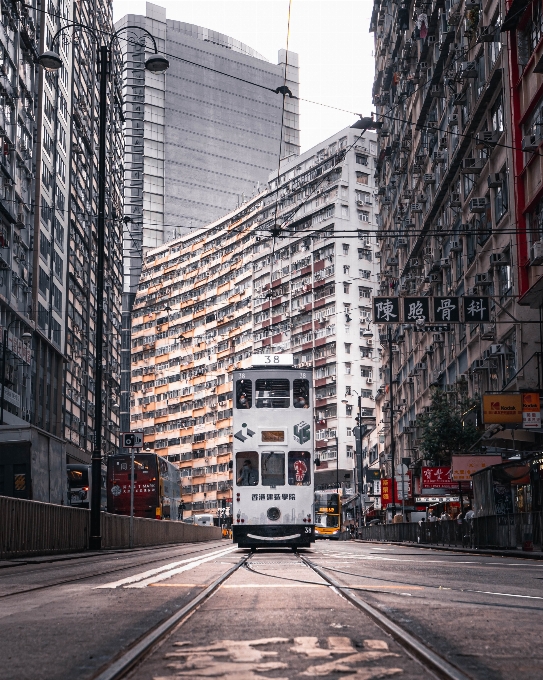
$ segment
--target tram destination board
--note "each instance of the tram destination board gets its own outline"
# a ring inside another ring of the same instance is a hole
[[[486,296],[438,297],[431,296],[415,297],[390,297],[373,297],[373,322],[380,324],[413,323],[418,330],[422,330],[432,326],[455,323],[485,323],[490,321],[490,306],[491,298]]]

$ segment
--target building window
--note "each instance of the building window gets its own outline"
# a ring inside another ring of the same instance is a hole
[[[350,270],[350,266],[348,265],[343,265],[343,272],[345,275],[349,275]]]
[[[347,437],[351,437],[352,435],[352,428],[348,427],[347,428]]]
[[[39,288],[42,294],[46,297],[47,295],[47,291],[49,290],[50,280],[49,276],[45,273],[41,267],[39,269]]]
[[[369,222],[369,212],[365,211],[359,211],[358,213],[358,217],[360,221],[367,222]]]
[[[349,216],[349,209],[347,205],[341,205],[341,217],[347,219]]]
[[[370,279],[371,275],[371,271],[369,270],[359,270],[359,277],[362,279]]]
[[[343,253],[344,255],[348,255],[349,253],[349,244],[347,244],[343,243],[342,246]]]
[[[359,298],[362,299],[370,299],[372,295],[372,290],[371,288],[363,287],[359,287]]]
[[[358,248],[358,259],[364,259],[371,262],[372,260],[372,253],[371,249],[363,248]]]
[[[351,394],[351,386],[348,386],[348,384],[345,388],[345,392],[346,396],[352,395]]]
[[[361,366],[361,377],[366,378],[371,378],[372,376],[372,368],[365,366]]]
[[[344,283],[343,285],[343,289],[345,294],[349,294],[350,290],[350,284],[348,283]]]
[[[499,291],[501,297],[505,297],[511,294],[513,285],[512,280],[512,268],[510,264],[499,266],[498,276],[499,274]],[[503,252],[507,256],[509,255],[509,251],[507,250]]]
[[[346,362],[345,365],[345,374],[350,375],[351,373],[352,365],[350,362]]]
[[[345,351],[346,354],[350,354],[351,352],[351,344],[353,343],[344,343]]]
[[[352,416],[353,408],[353,406],[348,404],[346,406],[346,416]]]
[[[368,165],[368,157],[365,155],[360,154],[356,154],[355,156],[356,160],[356,164],[366,166]]]
[[[354,450],[352,446],[348,445],[347,445],[346,449],[347,457],[349,458],[353,458]]]
[[[356,177],[357,183],[365,185],[369,185],[369,174],[361,172],[356,172]]]
[[[507,179],[506,171],[504,167],[500,173],[503,177],[501,185],[495,189],[494,206],[496,224],[500,223],[499,222],[506,213],[508,209]]]
[[[52,283],[52,302],[54,307],[57,311],[62,312],[62,292]]]

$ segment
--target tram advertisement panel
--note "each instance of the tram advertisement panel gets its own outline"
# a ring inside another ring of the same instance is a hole
[[[283,367],[263,367],[234,372],[234,467],[233,520],[234,540],[241,545],[308,545],[313,539],[313,475],[312,372]]]

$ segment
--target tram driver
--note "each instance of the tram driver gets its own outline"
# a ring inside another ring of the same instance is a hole
[[[242,409],[246,409],[250,408],[249,402],[245,393],[243,393],[239,396],[238,401],[238,408]]]
[[[243,464],[242,468],[237,479],[237,484],[243,486],[252,486],[257,485],[258,481],[258,475],[257,471],[253,468],[250,460],[246,459]]]
[[[304,396],[300,395],[301,396],[298,396],[294,403],[294,407],[297,408],[308,408],[308,404]]]

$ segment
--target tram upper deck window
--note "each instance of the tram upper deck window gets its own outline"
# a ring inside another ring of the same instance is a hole
[[[309,408],[309,381],[306,379],[295,379],[293,382],[293,400],[295,408]]]
[[[257,408],[290,408],[290,383],[288,379],[272,378],[257,379],[255,383],[255,396]]]
[[[311,484],[311,457],[309,452],[303,451],[290,451],[288,454],[288,484],[290,485],[303,486]]]
[[[264,451],[262,454],[262,468],[261,472],[262,476],[262,486],[285,486],[285,452],[269,452]]]
[[[236,482],[237,486],[256,486],[258,482],[259,457],[257,452],[238,452],[236,455]]]
[[[236,381],[236,409],[250,409],[252,406],[252,381],[247,379],[241,379]]]

